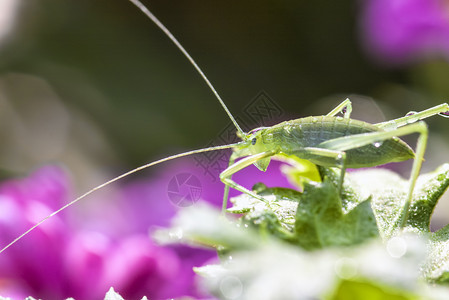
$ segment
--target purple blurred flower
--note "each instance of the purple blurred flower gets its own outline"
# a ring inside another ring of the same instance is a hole
[[[362,0],[361,27],[361,34],[367,51],[375,58],[381,62],[396,65],[402,64],[417,60],[431,56],[439,56],[449,59],[449,2],[442,0]]]
[[[103,232],[83,229],[80,225],[84,220],[73,214],[69,216],[72,210],[67,210],[44,223],[29,235],[0,255],[0,295],[23,299],[27,296],[49,299],[62,299],[70,296],[79,299],[100,299],[112,285],[126,297],[133,298],[149,295],[153,300],[186,295],[198,295],[194,288],[185,285],[184,282],[192,283],[193,272],[187,274],[181,266],[186,262],[176,250],[154,245],[146,234],[133,232],[126,236],[117,239]],[[63,205],[66,200],[68,192],[68,179],[65,173],[59,168],[51,166],[39,169],[26,178],[18,180],[10,180],[0,184],[0,239],[3,245],[13,239],[47,215]],[[196,253],[201,259],[194,262],[199,264],[213,255],[205,252],[201,250]],[[76,225],[74,229],[69,226],[69,220]],[[130,218],[127,223],[132,225],[135,218]],[[187,263],[192,258],[187,254]],[[190,269],[194,266],[188,263]]]
[[[36,229],[34,233],[22,241],[16,246],[6,251],[0,255],[0,293],[4,296],[10,296],[22,297],[32,295],[40,296],[63,295],[66,284],[61,265],[64,253],[60,250],[66,244],[71,233],[64,220],[64,215],[62,214]],[[3,245],[15,238],[44,217],[63,204],[67,191],[67,177],[61,169],[54,167],[45,167],[38,170],[25,179],[19,180],[9,180],[0,185],[0,239]]]
[[[217,207],[221,206],[224,185],[203,168],[199,168],[191,158],[167,164],[157,175],[145,180],[133,181],[122,186],[115,202],[111,200],[110,205],[101,208],[101,214],[90,220],[72,208],[52,218],[0,255],[0,295],[18,298],[29,296],[47,299],[59,299],[70,297],[77,299],[101,299],[111,286],[126,299],[139,298],[145,295],[152,299],[162,299],[186,296],[198,298],[204,297],[195,284],[194,266],[200,266],[217,256],[214,250],[197,249],[179,245],[162,247],[154,244],[148,236],[148,231],[161,226],[167,226],[179,208],[169,197],[169,184],[177,174],[190,174],[196,177],[200,187],[197,200],[206,199]],[[2,247],[41,219],[67,202],[69,193],[69,179],[63,170],[54,166],[47,166],[36,171],[26,178],[6,181],[0,185],[0,239]],[[252,166],[234,175],[234,179],[248,188],[261,180],[269,186],[290,186],[279,170],[279,163],[274,162],[266,174]],[[231,194],[239,193],[232,190]]]

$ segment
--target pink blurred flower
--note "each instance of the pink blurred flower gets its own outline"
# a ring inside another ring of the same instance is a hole
[[[217,259],[215,250],[197,249],[179,245],[161,247],[153,243],[147,233],[156,227],[167,226],[179,208],[169,193],[177,174],[189,174],[195,177],[200,192],[191,204],[205,199],[220,208],[224,185],[189,158],[168,164],[155,175],[147,179],[135,180],[121,186],[117,201],[101,208],[101,213],[91,220],[73,209],[68,209],[52,218],[0,255],[0,295],[15,298],[33,297],[47,299],[60,299],[71,297],[78,299],[101,299],[111,286],[126,299],[140,298],[145,295],[152,299],[162,299],[188,296],[199,298],[205,296],[197,289],[193,267],[202,265],[211,259]],[[46,166],[34,172],[26,178],[6,181],[0,185],[0,241],[2,246],[11,241],[44,217],[60,207],[69,200],[69,178],[61,168],[54,166]],[[248,188],[261,180],[269,186],[290,186],[279,170],[279,163],[274,162],[267,173],[262,172],[251,166],[232,177]]]
[[[112,285],[126,298],[134,298],[146,295],[154,299],[160,299],[190,295],[194,296],[199,295],[195,288],[185,285],[193,282],[193,271],[187,274],[184,269],[193,267],[192,263],[201,263],[210,258],[215,253],[192,249],[200,259],[190,262],[192,254],[187,253],[185,261],[182,253],[169,247],[160,247],[151,242],[147,234],[134,231],[128,235],[117,238],[104,232],[85,229],[79,224],[85,221],[69,209],[47,221],[23,239],[0,255],[0,295],[19,299],[29,296],[46,299],[60,299],[71,297],[78,299],[101,299]],[[48,166],[40,169],[23,179],[5,181],[0,186],[0,239],[3,245],[13,239],[47,215],[63,205],[67,199],[69,181],[66,174],[58,167]],[[132,224],[135,218],[131,218],[127,223]],[[187,267],[182,266],[187,263]]]
[[[65,215],[61,214],[50,221],[37,228],[33,234],[22,240],[19,244],[0,255],[0,295],[5,296],[16,295],[21,297],[30,295],[42,297],[47,297],[53,295],[64,295],[64,290],[67,285],[61,265],[65,253],[61,250],[67,242],[71,233],[64,220]],[[3,245],[18,236],[41,219],[62,205],[67,194],[67,177],[63,171],[56,167],[44,167],[34,172],[28,177],[21,180],[9,180],[0,185],[0,240]]]
[[[407,63],[429,57],[439,56],[449,60],[449,2],[442,0],[362,0],[361,27],[361,32],[365,47],[368,53],[381,62],[396,65]]]

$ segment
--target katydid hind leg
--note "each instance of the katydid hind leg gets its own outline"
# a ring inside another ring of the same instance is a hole
[[[435,115],[439,115],[445,117],[449,117],[449,105],[446,103],[444,103],[439,105],[432,107],[423,111],[417,112],[412,111],[406,114],[406,116],[381,123],[373,124],[378,127],[386,130],[393,129],[404,126]]]
[[[396,129],[378,132],[359,134],[330,140],[320,144],[319,146],[329,149],[344,151],[361,147],[371,144],[389,139],[397,136],[401,136],[418,133],[419,135],[415,152],[415,156],[409,180],[409,187],[400,214],[395,222],[400,224],[401,228],[405,227],[408,217],[409,210],[411,203],[414,189],[421,167],[427,143],[428,132],[427,125],[423,122],[417,122]]]
[[[350,116],[352,112],[352,102],[347,98],[330,112],[325,116],[334,116],[340,113],[343,113],[345,119],[346,118],[350,118]]]

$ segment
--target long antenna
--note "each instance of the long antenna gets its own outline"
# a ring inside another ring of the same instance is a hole
[[[208,148],[198,149],[174,155],[155,161],[136,168],[120,175],[90,190],[52,213],[34,225],[22,234],[0,250],[0,254],[32,231],[39,226],[44,222],[55,215],[72,205],[96,191],[120,179],[144,169],[170,160],[187,156],[200,153],[231,148],[239,145],[245,142],[241,142],[237,143],[210,147]]]
[[[211,83],[205,75],[201,69],[194,60],[168,29],[156,18],[156,16],[151,13],[143,3],[138,0],[128,0],[131,2],[138,8],[159,27],[184,55],[190,62],[198,72],[203,79],[209,87],[222,106],[237,129],[242,136],[245,136],[245,134],[238,124],[217,92]]]

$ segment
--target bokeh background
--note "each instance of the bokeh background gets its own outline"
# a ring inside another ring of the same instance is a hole
[[[3,0],[0,9],[1,34],[0,47],[0,164],[3,178],[27,175],[33,170],[51,163],[63,166],[70,177],[71,187],[70,196],[77,195],[124,171],[152,160],[187,150],[204,147],[216,138],[229,123],[228,118],[199,75],[163,33],[135,7],[125,0]],[[326,113],[348,96],[354,103],[354,118],[377,122],[401,116],[412,110],[417,111],[448,101],[449,89],[449,6],[445,1],[384,1],[354,0],[330,1],[145,1],[153,13],[168,27],[195,59],[235,115],[242,115],[244,107],[263,90],[283,111],[283,119]],[[428,119],[431,135],[423,169],[428,172],[448,160],[448,120],[440,117]],[[113,188],[93,204],[94,198],[72,209],[82,212],[86,219],[103,217],[104,207],[114,205],[110,198],[115,192]],[[448,204],[440,203],[434,225],[437,229],[447,223]],[[410,163],[393,167],[407,177]],[[146,176],[157,176],[165,167],[160,166],[146,172]],[[138,175],[124,181],[138,180]],[[408,139],[414,145],[416,137]],[[261,124],[247,124],[256,127]]]

